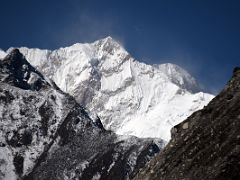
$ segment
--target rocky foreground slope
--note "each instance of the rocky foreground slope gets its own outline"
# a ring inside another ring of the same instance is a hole
[[[214,96],[208,93],[204,93],[195,80],[188,72],[176,65],[172,64],[149,65],[137,61],[115,40],[109,37],[90,43],[78,43],[71,46],[54,50],[55,51],[24,48],[19,48],[20,52],[24,54],[31,64],[56,83],[63,91],[68,93],[75,97],[78,102],[88,109],[91,113],[95,112],[101,119],[105,128],[112,130],[118,134],[133,135],[140,137],[158,137],[168,141],[170,138],[170,129],[196,111],[200,109],[210,101]]]
[[[240,68],[235,68],[233,74],[232,78],[221,93],[217,96],[203,109],[194,113],[187,119],[173,128],[172,131],[172,139],[163,151],[153,160],[137,175],[136,180],[216,180],[240,180]]]
[[[27,180],[42,179],[48,180],[61,179],[130,179],[158,152],[163,143],[160,139],[157,146],[152,139],[139,139],[134,137],[118,136],[112,132],[105,130],[99,118],[92,120],[87,113],[84,108],[77,103],[74,98],[63,92],[56,86],[54,82],[45,77],[29,64],[20,52],[15,48],[2,60],[0,60],[0,179],[7,180],[23,179]]]

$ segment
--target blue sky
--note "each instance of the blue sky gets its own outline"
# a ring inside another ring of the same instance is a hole
[[[141,61],[151,64],[157,64],[169,62],[177,64],[189,71],[200,83],[213,93],[217,93],[231,76],[233,67],[239,66],[240,58],[240,1],[228,0],[175,0],[107,0],[19,0],[7,0],[1,1],[0,12],[0,48],[6,49],[13,46],[16,47],[22,46],[54,49],[70,45],[77,42],[90,42],[107,36],[111,36],[121,42],[128,51],[136,58]]]

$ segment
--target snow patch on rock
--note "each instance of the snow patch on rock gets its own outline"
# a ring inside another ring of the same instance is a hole
[[[0,50],[0,59],[3,59],[7,54],[1,49]]]

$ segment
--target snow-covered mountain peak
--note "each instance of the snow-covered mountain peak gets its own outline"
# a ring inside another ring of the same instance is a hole
[[[101,39],[94,42],[92,43],[95,44],[97,46],[112,47],[120,47],[121,45],[113,38],[109,36],[108,36],[105,38]]]
[[[110,54],[112,55],[117,52],[120,51],[123,53],[127,53],[127,52],[120,43],[116,40],[109,36],[108,37],[95,41],[91,43],[76,43],[68,47],[63,48],[59,48],[62,50],[73,51],[73,50],[78,51],[85,50],[84,52],[88,50],[92,52],[92,53],[95,52],[96,54],[97,55],[101,53],[106,54]]]
[[[169,140],[171,127],[183,120],[196,110],[200,109],[210,101],[214,97],[206,93],[202,93],[194,78],[184,70],[178,66],[173,64],[149,65],[134,59],[117,41],[109,37],[91,43],[78,43],[68,47],[57,49],[53,51],[36,49],[20,48],[20,51],[24,54],[31,64],[48,77],[53,79],[62,90],[74,96],[78,102],[99,116],[102,121],[105,128],[110,129],[120,134],[135,135],[139,137],[160,137]]]
[[[159,70],[163,72],[164,74],[168,76],[169,80],[171,81],[180,87],[184,89],[186,89],[191,92],[199,92],[202,90],[196,81],[194,77],[193,77],[185,70],[179,66],[175,64],[169,63],[164,63],[166,64],[162,64],[158,65]]]
[[[2,60],[0,60],[0,165],[0,180],[7,180],[32,179],[95,179],[93,174],[97,174],[100,179],[128,179],[133,176],[157,153],[164,144],[163,140],[147,139],[139,139],[135,137],[131,137],[124,139],[112,132],[104,129],[100,119],[97,116],[93,121],[81,105],[77,103],[73,97],[61,91],[53,82],[49,83],[44,80],[49,78],[46,78],[31,65],[18,49],[14,49]],[[35,49],[31,52],[37,51],[37,55],[46,53]],[[124,170],[119,175],[119,169]],[[30,57],[35,57],[33,52]],[[48,57],[53,56],[53,54],[48,54]]]
[[[103,60],[107,60],[116,61],[109,64],[114,63],[121,63],[127,59],[125,58],[129,58],[130,55],[129,54],[119,42],[111,37],[106,37],[106,38],[98,40],[91,44],[95,47],[96,55],[97,55],[99,59]]]

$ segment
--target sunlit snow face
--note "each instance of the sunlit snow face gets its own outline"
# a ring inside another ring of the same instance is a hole
[[[126,134],[135,135],[139,137],[160,137],[169,140],[171,127],[188,117],[190,114],[206,105],[213,97],[209,94],[199,93],[201,90],[193,77],[179,66],[172,64],[149,65],[139,62],[132,58],[126,50],[111,37],[88,44],[82,44],[78,43],[72,46],[51,51],[45,50],[21,48],[20,49],[29,60],[34,65],[48,76],[52,78],[61,89],[75,97],[78,101],[89,109],[94,114],[98,114],[106,129],[110,129],[120,134]]]

